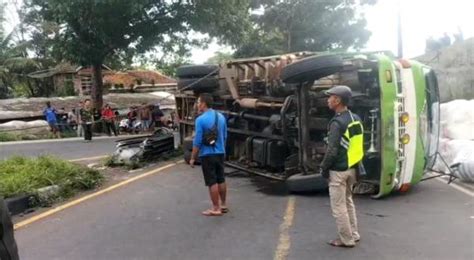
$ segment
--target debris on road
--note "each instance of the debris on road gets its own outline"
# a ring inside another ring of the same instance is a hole
[[[175,150],[175,136],[171,130],[166,128],[160,128],[150,135],[117,140],[117,149],[108,163],[110,165],[133,165],[153,159],[157,158],[166,153]]]

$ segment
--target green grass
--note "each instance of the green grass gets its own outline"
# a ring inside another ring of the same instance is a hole
[[[15,141],[19,140],[17,135],[12,134],[7,132],[0,132],[0,142],[4,142]]]
[[[27,134],[14,133],[6,132],[0,132],[0,142],[18,141],[27,140],[33,140],[50,139],[54,139],[57,137],[51,133],[41,135]],[[66,138],[77,137],[77,135],[75,131],[64,131],[62,132],[61,133],[61,138]]]
[[[104,179],[102,175],[99,171],[49,156],[41,156],[37,158],[29,158],[16,156],[4,161],[0,161],[0,195],[7,198],[17,195],[35,193],[40,188],[52,185],[57,185],[61,188],[59,194],[60,198],[66,198],[71,196],[80,191],[91,189],[100,185]]]

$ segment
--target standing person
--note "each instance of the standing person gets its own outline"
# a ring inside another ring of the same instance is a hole
[[[191,158],[189,163],[192,168],[198,155],[201,161],[205,184],[208,188],[212,204],[212,208],[201,212],[206,216],[220,216],[224,213],[228,212],[226,201],[227,192],[227,188],[224,176],[224,167],[225,145],[227,137],[227,128],[226,121],[223,115],[212,109],[213,99],[211,95],[205,93],[200,95],[198,102],[198,109],[203,113],[196,119],[195,128],[196,133],[193,142],[193,148]]]
[[[131,132],[133,132],[134,131],[133,126],[134,128],[134,124],[137,119],[137,112],[134,106],[131,106],[129,112],[127,113],[128,123],[130,131]]]
[[[155,104],[152,111],[152,118],[154,123],[154,127],[158,128],[162,126],[162,124],[161,120],[164,115],[164,114],[160,108],[160,104]]]
[[[142,122],[144,131],[148,131],[150,130],[151,122],[151,118],[152,116],[151,111],[149,107],[146,103],[143,103],[139,111],[139,117]]]
[[[3,197],[0,197],[0,256],[0,260],[18,260],[19,258],[17,245],[14,236],[14,228],[8,208]]]
[[[94,111],[91,104],[91,100],[87,98],[84,102],[84,106],[80,111],[81,116],[81,120],[84,131],[84,138],[86,142],[90,142],[92,139],[92,127],[94,120]]]
[[[121,134],[120,131],[120,114],[118,110],[115,110],[114,115],[115,116],[114,119],[114,126],[116,130],[117,134]]]
[[[82,101],[80,101],[78,105],[79,105],[77,109],[75,109],[76,117],[78,123],[77,128],[77,135],[78,137],[82,137],[84,134],[84,129],[82,124],[81,115],[81,110],[82,110],[84,106],[84,102]]]
[[[179,122],[179,120],[177,116],[177,113],[173,111],[173,112],[170,113],[171,126],[170,128],[174,129],[172,130],[177,130]]]
[[[115,137],[116,135],[117,137],[117,132],[115,126],[115,114],[113,110],[111,108],[109,104],[106,104],[102,111],[102,117],[104,121],[104,125],[108,136],[111,136],[111,129],[113,132]]]
[[[352,95],[351,89],[346,86],[336,86],[325,92],[328,97],[328,107],[335,112],[335,115],[329,124],[328,137],[328,144],[326,153],[321,165],[321,173],[324,177],[329,178],[329,188],[330,202],[333,216],[336,220],[339,238],[328,242],[330,245],[338,247],[354,247],[356,243],[360,240],[355,207],[352,194],[352,188],[356,181],[356,169],[364,156],[363,149],[363,126],[358,115],[351,112],[347,107]]]
[[[74,108],[68,113],[67,118],[67,123],[71,129],[76,130],[77,126],[78,123],[76,113],[77,115],[75,108]]]
[[[57,110],[53,107],[51,105],[50,101],[47,101],[46,103],[46,107],[43,112],[44,115],[50,127],[52,134],[58,138],[61,138],[57,120]]]
[[[58,120],[60,128],[60,132],[64,132],[72,130],[71,129],[68,123],[68,113],[66,113],[66,111],[65,107],[62,107],[60,110],[61,115],[58,118]]]

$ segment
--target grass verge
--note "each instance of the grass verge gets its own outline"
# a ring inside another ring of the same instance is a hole
[[[23,194],[36,194],[38,189],[49,186],[56,185],[60,188],[58,194],[54,197],[52,202],[58,201],[72,196],[78,192],[94,188],[98,186],[102,183],[104,178],[99,171],[49,156],[41,156],[37,158],[29,158],[20,156],[16,156],[4,161],[0,161],[0,195],[7,198]]]
[[[0,142],[22,141],[31,140],[53,139],[57,138],[56,137],[56,136],[51,133],[45,134],[29,134],[25,133],[7,132],[0,132]],[[77,135],[75,131],[64,131],[62,132],[61,133],[61,138],[66,138],[77,137]]]

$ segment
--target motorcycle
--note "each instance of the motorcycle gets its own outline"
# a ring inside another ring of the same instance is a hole
[[[132,133],[139,134],[143,128],[142,122],[139,120],[135,120],[131,126],[129,119],[122,119],[119,124],[119,128],[120,132],[125,133],[134,134]]]

